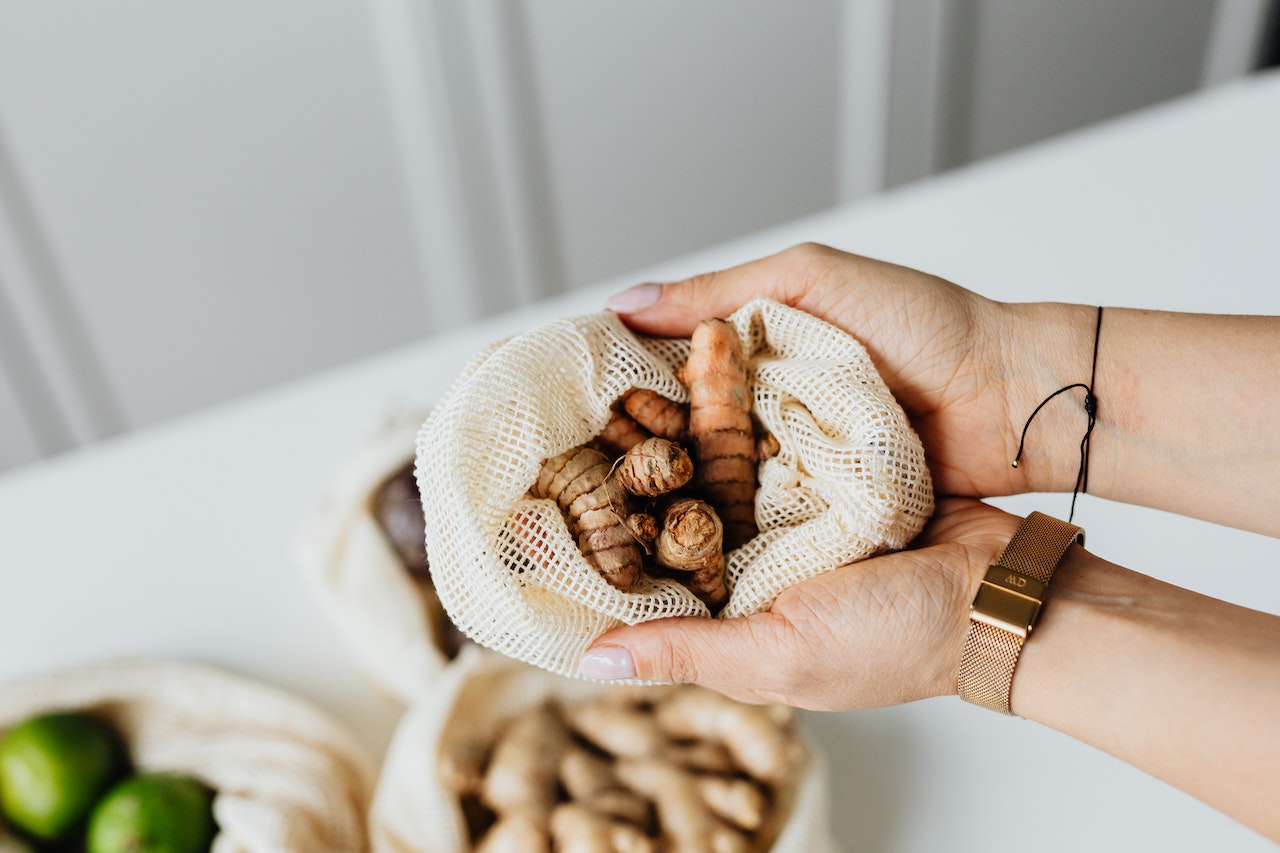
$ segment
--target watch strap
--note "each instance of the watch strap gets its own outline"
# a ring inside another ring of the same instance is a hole
[[[1011,714],[1010,700],[1013,676],[1023,645],[1038,616],[1043,590],[1072,542],[1083,542],[1083,532],[1079,527],[1034,511],[1026,518],[987,575],[971,609],[971,620],[964,644],[956,690],[963,700],[1006,714]]]

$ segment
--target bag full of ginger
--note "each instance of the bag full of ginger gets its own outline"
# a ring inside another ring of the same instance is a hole
[[[581,654],[595,637],[614,626],[669,616],[735,617],[766,610],[783,589],[827,570],[907,545],[923,527],[933,509],[932,488],[920,441],[858,340],[809,314],[766,300],[755,300],[725,319],[702,322],[689,340],[637,336],[610,312],[551,322],[486,350],[444,396],[417,434],[416,470],[435,589],[453,622],[477,643],[553,672],[573,676]]]
[[[431,693],[422,695],[401,720],[387,753],[369,814],[373,853],[535,853],[548,850],[587,853],[665,853],[672,850],[722,853],[827,853],[835,849],[830,835],[828,793],[822,756],[802,733],[794,711],[784,706],[742,704],[700,686],[616,686],[564,678],[493,653],[471,656],[442,674]]]

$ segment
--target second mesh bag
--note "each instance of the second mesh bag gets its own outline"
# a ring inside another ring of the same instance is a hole
[[[471,365],[425,422],[417,438],[416,474],[423,502],[428,552],[440,601],[459,628],[480,644],[559,674],[575,675],[579,657],[594,638],[610,628],[668,616],[711,615],[700,600],[674,580],[644,576],[630,593],[614,589],[588,564],[556,503],[529,495],[544,460],[593,440],[606,424],[617,401],[632,388],[646,388],[681,403],[689,397],[676,375],[688,356],[688,340],[638,337],[609,312],[548,323],[488,350]],[[835,567],[906,546],[922,528],[934,508],[931,483],[921,443],[861,344],[849,334],[809,314],[766,300],[755,300],[727,317],[741,341],[756,420],[777,440],[779,452],[759,465],[755,511],[759,535],[725,556],[730,595],[718,618],[732,618],[766,610],[783,589]]]

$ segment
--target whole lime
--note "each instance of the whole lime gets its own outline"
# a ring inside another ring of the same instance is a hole
[[[87,714],[66,712],[45,714],[33,717],[8,730],[0,741],[0,810],[12,825],[39,840],[50,841],[60,839],[78,827],[102,793],[126,767],[125,751],[118,735],[104,723]]]
[[[86,842],[87,853],[204,853],[210,849],[216,830],[212,812],[213,792],[200,781],[185,775],[161,773],[144,773],[129,778],[114,786],[94,809],[89,821]]]

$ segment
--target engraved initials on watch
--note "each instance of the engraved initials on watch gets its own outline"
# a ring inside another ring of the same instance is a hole
[[[995,565],[990,567],[971,606],[971,619],[986,623],[1024,638],[1028,635],[1037,617],[1046,587],[1040,581],[1004,566]]]
[[[996,565],[990,567],[984,579],[984,583],[995,587],[1004,589],[1019,595],[1039,601],[1043,599],[1046,587],[1043,583],[1027,575],[1005,566]]]

